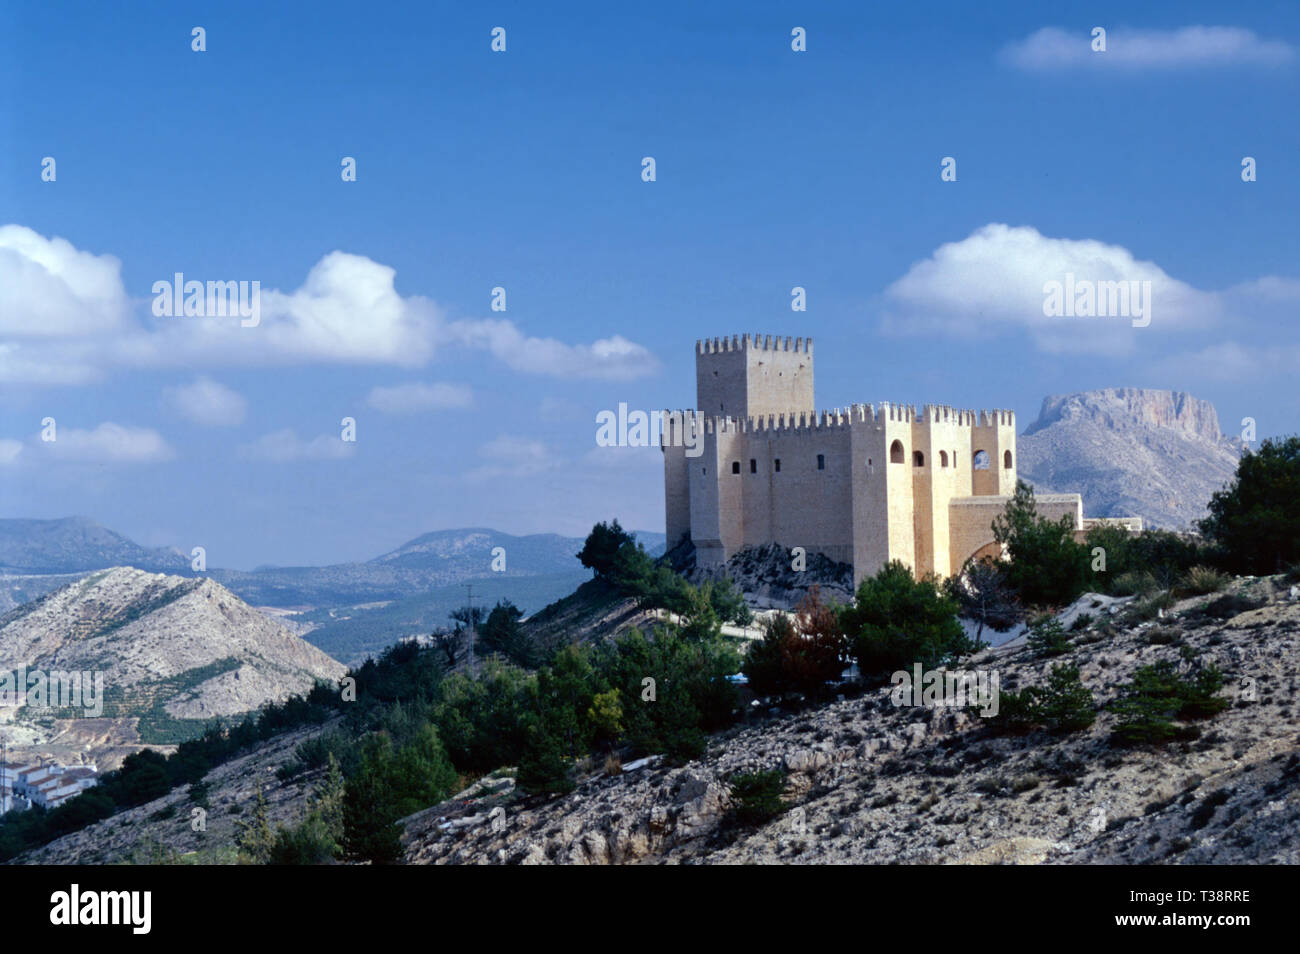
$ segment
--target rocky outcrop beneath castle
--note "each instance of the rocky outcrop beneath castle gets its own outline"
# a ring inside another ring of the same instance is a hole
[[[1038,419],[1018,439],[1020,476],[1041,491],[1080,492],[1088,516],[1142,516],[1149,526],[1184,530],[1203,517],[1212,493],[1231,481],[1244,446],[1240,440],[1221,435],[1215,406],[1183,392],[1128,388],[1113,388],[1046,397]]]
[[[694,585],[728,577],[741,590],[751,608],[792,610],[813,586],[819,586],[823,599],[846,603],[851,601],[853,594],[853,571],[850,565],[833,561],[820,554],[808,552],[804,557],[804,568],[796,571],[791,549],[774,544],[744,548],[721,565],[697,566],[690,542],[686,539],[670,555],[670,563]]]

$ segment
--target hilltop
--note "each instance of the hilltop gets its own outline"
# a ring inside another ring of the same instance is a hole
[[[1212,494],[1231,481],[1245,444],[1222,434],[1214,405],[1183,392],[1130,388],[1114,388],[1045,397],[1038,419],[1018,437],[1019,474],[1039,492],[1080,492],[1086,513],[1095,516],[1141,516],[1152,527],[1177,530],[1190,528],[1203,517]]]
[[[57,718],[25,708],[10,711],[21,729],[15,740],[39,750],[42,745],[95,745],[99,735],[110,734],[119,745],[136,729],[141,742],[172,742],[201,729],[206,719],[236,715],[308,690],[316,680],[334,681],[344,674],[344,666],[248,605],[215,581],[150,573],[125,566],[93,573],[0,617],[0,671],[25,666],[46,671],[102,671],[106,705],[102,718]]]

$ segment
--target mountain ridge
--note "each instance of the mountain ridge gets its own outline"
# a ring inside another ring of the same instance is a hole
[[[1141,516],[1150,527],[1177,530],[1191,529],[1204,515],[1212,494],[1232,480],[1245,443],[1222,434],[1214,404],[1181,391],[1119,387],[1048,396],[1043,402],[1039,417],[1018,436],[1019,474],[1040,492],[1080,492],[1086,516]]]

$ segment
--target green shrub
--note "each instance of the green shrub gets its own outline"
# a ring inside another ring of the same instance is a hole
[[[1092,692],[1081,684],[1078,666],[1054,665],[1050,671],[1045,685],[1034,689],[1036,718],[1048,731],[1059,734],[1079,731],[1091,725],[1095,719],[1094,700]]]
[[[1199,565],[1189,569],[1182,579],[1182,588],[1189,593],[1195,595],[1202,595],[1217,592],[1225,588],[1231,579],[1229,575],[1211,567]]]
[[[853,603],[841,612],[841,625],[850,642],[850,649],[864,675],[882,674],[909,668],[918,662],[926,668],[936,668],[978,648],[956,619],[957,604],[942,594],[932,579],[915,580],[907,565],[892,560],[873,577],[865,578],[859,585]]]
[[[1029,687],[1019,692],[1000,692],[999,709],[993,729],[1007,734],[1022,734],[1040,726],[1055,734],[1064,734],[1085,729],[1095,721],[1094,700],[1092,692],[1081,684],[1078,666],[1058,664],[1052,666],[1044,686]]]
[[[1223,548],[1229,567],[1238,572],[1260,575],[1281,572],[1286,565],[1300,559],[1300,437],[1292,436],[1284,439],[1264,439],[1257,451],[1247,453],[1240,459],[1233,484],[1213,495],[1208,506],[1208,516],[1199,524],[1202,533]]]
[[[743,826],[759,826],[782,812],[786,807],[782,797],[785,785],[785,772],[775,769],[753,773],[734,774],[729,780],[732,802],[730,814],[734,821]]]
[[[1149,594],[1157,589],[1157,584],[1153,575],[1147,571],[1128,571],[1115,577],[1111,586],[1110,592],[1114,595],[1121,596],[1137,596]]]
[[[1018,479],[1015,493],[1002,514],[993,519],[994,539],[1005,548],[1011,559],[1006,569],[1007,579],[1024,604],[1043,606],[1065,606],[1085,589],[1089,566],[1088,551],[1074,540],[1073,518],[1067,514],[1056,522],[1038,515],[1032,487]]]
[[[1026,642],[1030,650],[1040,657],[1058,656],[1069,652],[1071,648],[1070,640],[1057,617],[1049,616],[1039,620],[1031,628]]]
[[[1117,744],[1164,743],[1172,740],[1193,737],[1197,732],[1174,724],[1174,720],[1205,719],[1221,711],[1229,704],[1215,695],[1223,687],[1224,677],[1216,666],[1201,667],[1191,678],[1182,677],[1170,661],[1161,661],[1136,671],[1131,681],[1120,689],[1118,698],[1109,706],[1120,718],[1113,732],[1113,739]]]
[[[1136,619],[1146,621],[1160,618],[1163,611],[1170,609],[1174,604],[1173,596],[1169,591],[1165,590],[1153,594],[1137,601],[1132,608],[1132,613]]]

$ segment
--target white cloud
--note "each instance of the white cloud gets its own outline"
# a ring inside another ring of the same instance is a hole
[[[239,393],[207,377],[200,377],[189,385],[163,389],[164,402],[186,418],[198,424],[211,427],[236,426],[244,420],[247,410],[247,402]]]
[[[1136,335],[1206,326],[1224,313],[1219,294],[1201,291],[1169,276],[1153,262],[1139,260],[1124,247],[1093,240],[1050,238],[1027,226],[1015,227],[995,223],[980,228],[965,239],[940,246],[930,257],[917,263],[885,290],[882,329],[892,334],[945,334],[969,339],[1001,331],[1027,333],[1038,347],[1050,352],[1127,353],[1133,349]],[[1151,281],[1151,326],[1134,328],[1128,319],[1047,317],[1044,313],[1045,285],[1053,281],[1065,283],[1069,274],[1077,281]]]
[[[0,439],[0,466],[5,466],[15,463],[18,459],[23,449],[23,445],[21,441],[10,439]]]
[[[342,250],[327,253],[310,269],[301,287],[289,292],[259,286],[257,325],[243,326],[240,317],[157,317],[152,314],[153,291],[138,303],[139,321],[133,319],[116,258],[79,251],[63,238],[47,239],[24,226],[0,226],[0,381],[39,384],[80,384],[97,380],[111,367],[164,367],[277,366],[295,364],[381,364],[408,367],[426,366],[441,346],[461,346],[486,350],[515,370],[567,378],[626,379],[654,372],[658,363],[646,348],[617,335],[581,345],[524,335],[511,321],[472,318],[449,322],[432,299],[400,295],[394,268]],[[260,282],[258,275],[202,275],[192,271],[183,274],[187,281]],[[155,277],[173,283],[172,273]]]
[[[355,451],[355,443],[343,441],[339,436],[321,435],[309,440],[301,439],[291,427],[267,434],[240,449],[243,455],[253,459],[275,462],[289,462],[309,460],[335,460],[349,458]]]
[[[1172,355],[1161,359],[1153,365],[1153,373],[1173,380],[1230,382],[1235,383],[1257,383],[1268,378],[1293,378],[1296,366],[1300,366],[1300,345],[1279,343],[1257,345],[1231,341],[1214,344],[1198,350]]]
[[[1261,39],[1253,30],[1237,27],[1197,25],[1173,30],[1151,30],[1116,28],[1107,30],[1107,48],[1103,53],[1092,49],[1091,28],[1069,31],[1054,27],[1043,27],[1021,41],[1008,44],[1001,52],[1002,61],[1028,71],[1059,71],[1078,68],[1119,68],[1132,71],[1244,65],[1277,67],[1295,60],[1295,49],[1285,41]]]
[[[57,237],[47,239],[29,228],[13,224],[0,226],[0,334],[7,338],[50,338],[116,332],[127,317],[128,300],[121,282],[121,263],[111,255],[99,256],[77,249],[67,240]]]
[[[466,386],[441,382],[428,384],[419,382],[415,382],[389,387],[374,387],[366,399],[366,405],[386,413],[411,413],[423,411],[462,408],[471,406],[473,398],[471,389]]]
[[[551,338],[528,337],[511,321],[485,319],[459,321],[447,324],[446,333],[448,342],[486,349],[514,370],[551,376],[619,380],[643,376],[657,371],[658,361],[648,349],[619,335],[597,340],[589,345],[569,345]]]
[[[536,439],[507,435],[502,435],[480,446],[479,453],[487,463],[466,473],[466,479],[473,480],[500,477],[521,477],[534,475],[558,467],[560,460],[546,443]]]
[[[95,463],[146,463],[170,460],[175,456],[173,450],[156,430],[121,425],[105,421],[90,431],[58,426],[54,432],[56,439],[51,441],[33,440],[33,446],[41,448],[42,452],[62,460]]]

